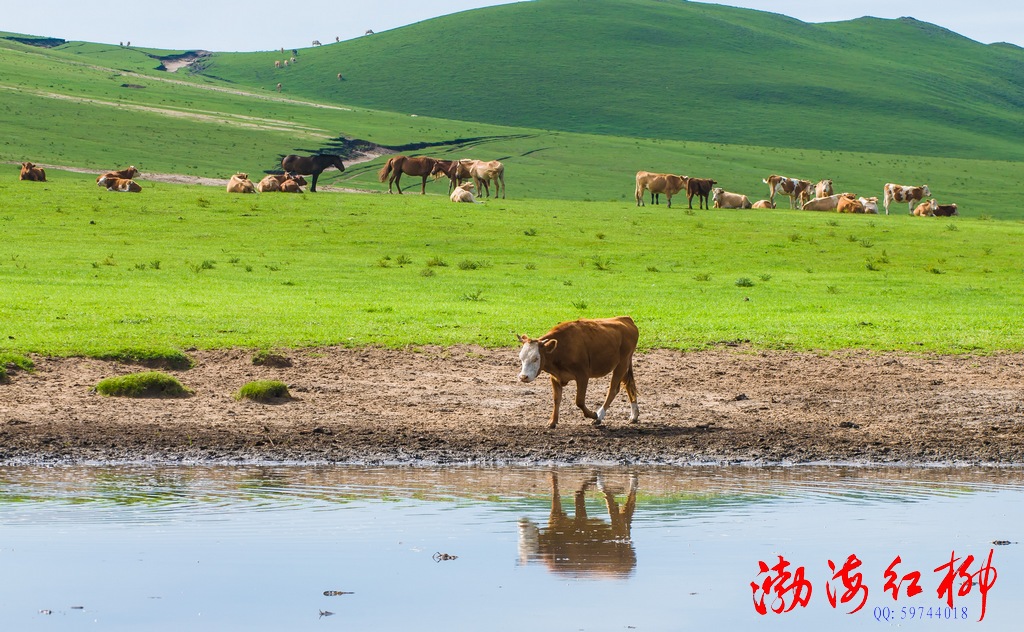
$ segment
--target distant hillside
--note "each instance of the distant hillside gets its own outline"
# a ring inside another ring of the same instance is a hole
[[[587,0],[585,12],[579,0],[538,0],[459,13],[355,40],[299,51],[298,64],[275,70],[279,53],[216,54],[204,72],[238,84],[269,87],[281,81],[292,94],[378,109],[513,126],[626,136],[741,144],[1019,160],[1024,151],[1024,49],[1008,45],[984,45],[941,28],[908,18],[887,20],[869,18],[823,25],[808,24],[777,14],[676,0]]]

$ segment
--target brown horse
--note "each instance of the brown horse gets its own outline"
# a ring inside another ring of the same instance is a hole
[[[427,179],[434,170],[437,160],[429,157],[408,157],[404,155],[398,155],[389,159],[377,174],[380,182],[388,181],[389,187],[389,193],[392,193],[392,184],[398,189],[398,193],[403,194],[400,185],[400,179],[403,174],[422,177],[421,194],[425,194],[425,187]]]
[[[345,167],[340,156],[331,154],[317,154],[309,157],[294,155],[288,155],[283,158],[281,164],[285,172],[292,172],[301,175],[312,175],[310,192],[316,192],[316,184],[320,174],[329,167],[334,166],[341,172],[345,172]]]
[[[436,180],[443,176],[449,177],[449,194],[451,194],[456,186],[461,185],[461,179],[459,176],[459,161],[437,159],[430,175]]]

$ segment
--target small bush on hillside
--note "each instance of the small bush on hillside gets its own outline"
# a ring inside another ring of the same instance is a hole
[[[133,397],[184,397],[192,394],[192,391],[184,386],[175,377],[159,372],[143,372],[105,379],[98,383],[95,389],[99,394],[106,396]]]
[[[753,281],[746,277],[741,277],[735,281],[735,285],[739,287],[752,287],[755,285]]]
[[[235,399],[239,400],[246,399],[262,402],[278,399],[291,398],[290,394],[287,387],[283,382],[271,380],[260,380],[247,383],[235,394]]]

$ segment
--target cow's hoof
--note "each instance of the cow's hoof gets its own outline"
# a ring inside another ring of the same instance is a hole
[[[591,424],[595,427],[602,427],[603,425],[603,421],[599,419],[594,419]]]

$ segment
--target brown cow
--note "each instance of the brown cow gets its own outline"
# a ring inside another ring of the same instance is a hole
[[[297,180],[290,178],[288,178],[280,183],[280,191],[287,193],[303,193]]]
[[[271,192],[280,192],[282,186],[285,181],[290,180],[294,181],[298,186],[304,186],[308,183],[302,176],[297,174],[286,173],[284,174],[274,174],[265,176],[260,182],[256,184],[256,190],[262,193]]]
[[[32,162],[25,162],[21,164],[19,179],[25,181],[35,181],[44,182],[46,181],[44,168],[36,167]]]
[[[907,186],[890,183],[886,183],[883,188],[883,201],[886,215],[889,215],[889,207],[891,202],[904,202],[908,203],[908,211],[913,214],[915,203],[923,202],[924,198],[931,196],[928,185],[914,186]]]
[[[629,316],[605,319],[582,319],[560,323],[538,339],[531,339],[525,335],[516,336],[523,345],[519,355],[522,365],[519,379],[523,382],[531,382],[543,371],[550,373],[554,405],[549,424],[550,428],[556,428],[564,384],[576,380],[576,404],[586,417],[594,420],[593,425],[600,426],[608,408],[617,394],[621,385],[625,385],[632,412],[629,421],[635,423],[639,416],[632,360],[639,337],[638,328]],[[585,401],[588,382],[591,377],[602,377],[610,373],[612,377],[604,403],[596,412],[587,408]]]
[[[917,216],[934,216],[938,206],[937,201],[933,198],[920,204],[913,210],[912,215]]]
[[[833,183],[834,182],[830,179],[819,181],[815,186],[815,197],[819,198],[834,195]]]
[[[686,188],[689,208],[692,209],[692,199],[695,195],[699,196],[699,208],[710,208],[710,204],[708,203],[708,199],[712,192],[714,185],[718,183],[715,180],[707,178],[688,178]]]
[[[104,186],[108,191],[123,192],[133,192],[138,193],[142,190],[140,185],[130,179],[117,178],[102,176],[99,183],[100,186]]]
[[[111,178],[118,179],[116,178],[125,179],[132,179],[138,175],[139,173],[138,169],[133,165],[127,168],[117,171],[109,171],[103,174],[100,174],[97,178],[97,185],[102,186],[99,181],[104,178],[111,179]]]
[[[957,204],[953,204],[943,205],[937,205],[933,215],[938,216],[947,217],[950,216],[957,216],[959,215],[957,207]]]
[[[865,206],[860,200],[850,197],[841,197],[838,202],[836,210],[840,213],[854,213],[861,214],[865,213]]]
[[[774,205],[774,196],[778,193],[784,193],[790,197],[791,204],[791,208],[799,208],[809,199],[812,187],[812,182],[805,180],[800,180],[774,174],[763,180],[764,183],[769,185],[770,200]],[[797,203],[798,199],[800,204]]]
[[[655,194],[666,194],[667,204],[670,209],[672,196],[685,189],[689,180],[686,176],[638,171],[636,175],[636,187],[635,191],[637,206],[645,206],[643,195],[644,190],[650,190],[652,197],[652,203],[657,203],[654,198]]]
[[[601,476],[592,476],[583,480],[574,491],[575,514],[570,518],[563,508],[556,472],[551,472],[550,479],[552,497],[547,526],[542,527],[525,517],[519,520],[519,559],[522,564],[541,562],[553,573],[567,575],[577,578],[581,575],[603,578],[624,578],[630,576],[635,569],[637,558],[631,538],[631,524],[635,511],[638,480],[635,474],[630,476],[624,505],[619,504],[614,493]],[[595,484],[603,495],[608,514],[608,522],[596,517],[587,516],[586,495],[589,488]]]
[[[768,200],[759,200],[752,204],[752,208],[757,209],[775,209],[775,204]]]
[[[240,193],[247,194],[256,192],[256,188],[253,183],[249,180],[247,173],[235,173],[229,180],[226,186],[226,191],[229,193]]]

